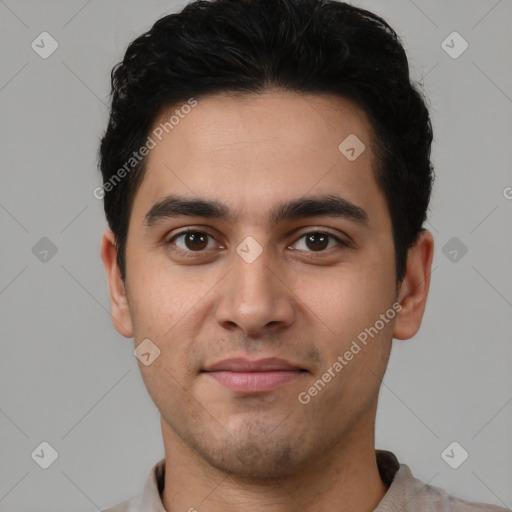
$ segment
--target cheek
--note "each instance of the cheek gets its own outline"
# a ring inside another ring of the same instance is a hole
[[[130,291],[130,306],[135,332],[144,337],[153,337],[157,339],[168,338],[174,331],[181,330],[188,317],[193,316],[194,308],[198,305],[210,286],[204,276],[196,272],[181,269],[164,258],[151,258],[149,254],[142,254],[133,253],[130,268],[131,272],[128,276]]]
[[[352,264],[329,269],[324,269],[299,277],[292,288],[299,298],[299,302],[305,306],[303,312],[326,333],[330,339],[338,339],[342,342],[357,336],[362,330],[374,324],[385,311],[392,306],[394,292],[394,281],[388,262],[378,258],[368,258],[366,264],[362,261]]]
[[[395,313],[392,308],[394,293],[394,280],[389,271],[389,262],[372,257],[368,263],[341,268],[321,278],[311,276],[307,281],[302,277],[300,295],[306,298],[305,302],[313,313],[309,313],[312,323],[316,323],[316,346],[322,352],[325,366],[320,373],[327,371],[336,361],[344,367],[339,372],[334,369],[333,384],[325,395],[327,401],[332,400],[332,407],[338,407],[336,400],[347,393],[347,400],[351,393],[347,390],[359,390],[361,398],[366,394],[372,397],[379,380],[374,376],[383,374],[390,351]],[[337,358],[343,357],[341,364]],[[320,374],[315,378],[323,378]],[[381,315],[385,315],[383,321]]]

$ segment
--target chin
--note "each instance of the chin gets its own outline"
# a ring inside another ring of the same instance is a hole
[[[174,414],[167,423],[184,445],[206,464],[217,470],[236,478],[254,482],[284,479],[302,473],[318,459],[327,453],[335,443],[336,439],[319,426],[307,426],[307,422],[292,415],[271,413],[265,414],[250,413],[235,415],[229,418],[223,417],[214,422],[210,416],[198,414],[192,421],[178,421]]]
[[[197,436],[194,448],[197,454],[211,466],[234,477],[253,480],[283,479],[299,473],[322,451],[323,440],[306,439],[305,434],[284,421],[279,423],[260,421],[254,418],[249,422],[245,421],[234,428],[224,430],[220,436]]]
[[[232,476],[253,481],[263,481],[281,479],[291,476],[299,472],[302,465],[298,459],[297,447],[285,442],[270,445],[266,443],[259,445],[252,442],[243,445],[220,448],[213,453],[204,453],[203,456],[212,467]]]

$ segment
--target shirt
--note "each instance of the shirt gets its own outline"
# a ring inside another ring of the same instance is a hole
[[[373,512],[501,512],[510,511],[510,509],[488,504],[467,501],[453,496],[443,489],[428,484],[424,484],[413,476],[410,469],[406,464],[400,463],[392,452],[384,450],[376,450],[377,463],[380,475],[388,490]],[[153,466],[148,475],[142,492],[139,496],[123,502],[102,512],[166,512],[161,501],[161,494],[164,487],[165,465],[165,459],[162,459]]]

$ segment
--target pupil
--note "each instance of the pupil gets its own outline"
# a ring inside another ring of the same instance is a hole
[[[307,239],[313,246],[313,248],[325,248],[327,244],[325,243],[327,240],[327,236],[323,234],[315,233],[308,236]],[[319,239],[319,242],[314,242],[315,238]]]
[[[205,242],[206,238],[204,235],[197,233],[188,233],[186,239],[187,243],[187,247],[189,245],[189,241],[193,246],[195,243],[195,247],[196,249],[200,249],[205,248],[206,244]],[[199,243],[200,247],[197,246]],[[188,247],[191,248],[195,248],[193,247]]]

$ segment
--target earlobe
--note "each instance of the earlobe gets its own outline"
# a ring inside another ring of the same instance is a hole
[[[398,300],[402,308],[397,315],[393,333],[393,337],[399,339],[408,339],[414,336],[419,330],[425,309],[430,285],[431,267],[433,258],[434,244],[434,240],[432,234],[427,230],[423,230],[418,236],[416,243],[409,249],[407,260],[407,269],[399,290]]]
[[[107,229],[103,235],[101,245],[101,255],[105,268],[110,294],[110,300],[112,319],[115,329],[123,336],[129,338],[133,338],[133,327],[124,284],[121,278],[120,270],[117,264],[117,247],[115,241],[115,236],[111,229]]]

